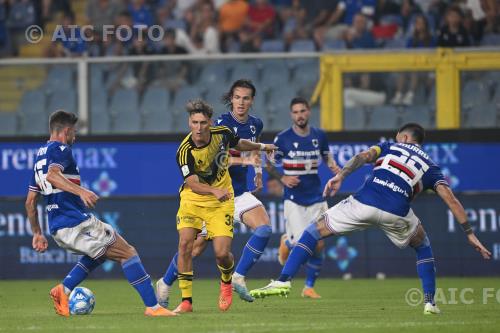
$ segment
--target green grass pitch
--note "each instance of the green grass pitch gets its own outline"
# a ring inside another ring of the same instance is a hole
[[[408,289],[419,287],[419,279],[389,279],[383,280],[355,279],[348,281],[333,279],[319,279],[316,290],[324,297],[319,300],[301,299],[302,279],[296,279],[289,298],[272,297],[250,303],[243,302],[235,295],[231,309],[224,314],[217,309],[218,284],[216,280],[205,280],[199,279],[194,281],[194,313],[174,318],[147,318],[143,316],[144,309],[139,297],[125,280],[87,280],[83,285],[95,292],[96,306],[92,315],[63,318],[55,314],[48,296],[49,289],[58,281],[0,281],[0,332],[144,332],[148,333],[159,332],[254,332],[258,333],[271,332],[419,332],[457,333],[462,332],[499,332],[500,322],[500,280],[492,278],[440,278],[437,283],[441,289],[439,305],[443,313],[437,316],[423,316],[423,306],[413,307],[406,304],[405,295]],[[171,308],[176,306],[179,300],[179,289],[175,286],[171,301]],[[269,281],[252,280],[248,283],[250,288],[261,287]],[[466,302],[471,304],[463,304],[460,298],[461,291]]]

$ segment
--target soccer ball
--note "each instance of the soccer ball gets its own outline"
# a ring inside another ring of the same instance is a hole
[[[95,304],[95,298],[93,292],[87,288],[83,287],[77,287],[70,293],[69,300],[69,310],[72,315],[85,315],[89,314],[93,311]]]

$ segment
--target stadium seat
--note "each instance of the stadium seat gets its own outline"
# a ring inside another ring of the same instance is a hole
[[[361,130],[365,129],[366,117],[365,111],[363,107],[360,107],[356,108],[345,108],[344,111],[344,129],[347,130]]]
[[[239,79],[243,78],[252,80],[254,83],[258,82],[259,75],[258,70],[258,69],[255,63],[251,62],[240,62],[240,63],[236,65],[233,69],[230,82],[233,82]]]
[[[145,93],[141,104],[140,111],[143,116],[143,128],[145,132],[167,132],[173,129],[172,120],[172,114],[170,111],[170,94],[166,89],[157,87],[150,87]]]
[[[275,87],[283,85],[287,85],[290,81],[290,72],[288,66],[282,61],[278,62],[262,62],[262,76],[260,82],[260,89],[267,91]]]
[[[68,90],[74,88],[73,68],[68,65],[56,65],[55,67],[51,68],[49,72],[46,80],[44,86],[46,93],[51,93],[57,90],[66,89]]]
[[[434,128],[435,126],[432,121],[431,112],[430,108],[426,106],[410,106],[403,108],[402,115],[401,113],[400,125],[410,122],[414,122],[418,123],[427,129],[430,128]]]
[[[305,63],[295,68],[293,78],[293,84],[297,89],[295,90],[300,90],[308,87],[310,91],[312,86],[313,89],[319,80],[320,75],[319,74],[320,67],[317,61]]]
[[[110,114],[112,117],[112,126],[111,126],[113,133],[134,133],[139,132],[141,125],[141,118],[138,109],[138,94],[136,90],[132,89],[118,89],[112,98],[109,110]]]
[[[387,49],[404,49],[406,46],[406,40],[403,38],[394,38],[396,39],[391,39],[385,42],[384,44],[384,48]]]
[[[197,86],[184,86],[179,89],[175,94],[175,95],[171,109],[175,117],[179,116],[183,114],[185,110],[185,106],[188,101],[193,99],[202,98],[202,94]]]
[[[496,127],[497,123],[497,106],[492,103],[488,103],[486,104],[481,104],[477,106],[472,110],[469,111],[466,115],[462,115],[462,123],[464,127],[469,128],[492,128]]]
[[[215,115],[216,114],[220,114],[225,112],[226,110],[224,104],[223,106],[222,97],[226,91],[226,89],[230,89],[227,87],[219,84],[215,84],[215,85],[210,86],[208,90],[205,95],[205,101],[206,101],[213,107]]]
[[[100,89],[103,89],[104,85],[104,70],[102,64],[91,64],[89,67],[89,74],[90,90],[92,91]]]
[[[8,136],[15,135],[17,131],[17,113],[15,112],[0,112],[0,136]]]
[[[397,109],[391,106],[378,106],[370,108],[371,111],[368,118],[367,129],[374,130],[392,130],[396,128],[398,124],[398,114]]]
[[[314,42],[311,40],[306,39],[304,40],[299,40],[293,41],[290,47],[290,52],[294,53],[299,52],[315,52],[316,48]]]
[[[58,109],[62,109],[66,111],[71,112],[78,113],[77,106],[77,101],[76,94],[75,90],[55,90],[49,98],[49,102],[46,113],[49,114],[57,110]]]
[[[227,68],[225,64],[221,62],[214,62],[203,66],[198,83],[203,87],[209,87],[215,84],[225,84],[227,81]]]
[[[464,83],[461,93],[461,99],[462,113],[467,119],[467,114],[476,108],[480,105],[489,102],[489,91],[486,84],[480,81],[471,80]]]
[[[342,50],[346,49],[346,46],[344,41],[343,40],[333,39],[329,39],[325,41],[322,48],[322,51],[329,51]]]
[[[275,39],[273,40],[264,40],[261,45],[261,52],[284,52],[285,50],[285,46],[283,40],[279,39]]]
[[[266,104],[268,107],[268,111],[266,114],[266,118],[264,119],[266,128],[268,130],[278,131],[290,126],[290,118],[289,113],[291,100],[296,96],[296,92],[289,86],[279,86],[271,91],[268,102]]]
[[[107,105],[107,96],[106,92],[102,89],[93,89],[89,97],[90,113],[90,132],[93,134],[108,134],[110,131],[110,116],[108,112]]]
[[[45,111],[46,101],[46,96],[43,90],[40,89],[28,91],[23,95],[19,109],[21,120],[21,133],[25,135],[40,135],[47,134],[48,130],[48,117]]]
[[[496,46],[496,47],[500,46],[500,34],[488,34],[484,36],[483,37],[480,44],[482,45],[480,46]]]
[[[313,126],[316,127],[321,127],[320,119],[321,117],[321,112],[320,105],[318,104],[316,104],[311,107],[311,115],[309,123]]]

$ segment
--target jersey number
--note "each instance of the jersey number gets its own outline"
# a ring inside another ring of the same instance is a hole
[[[43,173],[43,168],[46,164],[47,163],[47,159],[40,159],[35,165],[34,171],[35,173],[35,180],[38,185],[41,189],[43,194],[47,195],[52,193],[53,189],[51,184],[46,180],[46,175],[47,174]]]
[[[419,157],[411,154],[405,150],[395,146],[391,146],[390,149],[395,150],[402,154],[398,156],[393,154],[387,154],[384,158],[382,163],[380,167],[391,172],[392,173],[397,175],[407,182],[412,187],[419,182],[425,172],[429,169],[429,165]]]

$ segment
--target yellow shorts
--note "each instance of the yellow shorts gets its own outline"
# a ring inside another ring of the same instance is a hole
[[[221,236],[233,237],[234,200],[229,200],[223,203],[218,207],[205,207],[194,204],[188,201],[184,202],[182,199],[180,205],[177,215],[177,230],[184,228],[193,228],[201,230],[204,222],[207,232],[206,240]]]

